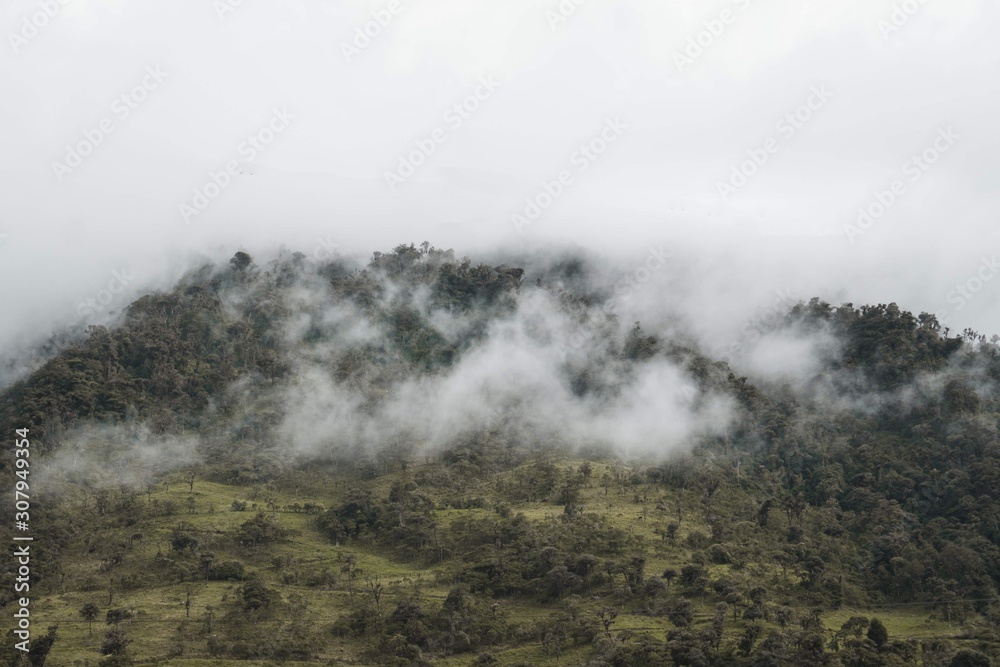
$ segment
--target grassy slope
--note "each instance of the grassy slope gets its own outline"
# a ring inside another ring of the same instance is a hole
[[[440,569],[395,561],[387,554],[358,544],[333,546],[312,525],[311,515],[279,511],[275,516],[290,533],[289,539],[258,557],[233,544],[230,534],[254,513],[230,511],[233,499],[249,500],[250,489],[196,480],[193,495],[180,473],[162,482],[151,494],[156,501],[174,500],[178,509],[177,515],[157,518],[114,573],[116,577],[146,571],[158,552],[170,558],[170,530],[181,520],[198,527],[203,548],[216,552],[218,561],[236,557],[263,574],[268,585],[278,589],[285,600],[297,593],[306,599],[310,616],[320,628],[331,625],[340,614],[349,595],[342,582],[330,590],[283,584],[280,572],[307,563],[325,563],[338,572],[347,552],[355,552],[359,571],[355,592],[364,586],[363,573],[378,574],[387,588],[388,608],[394,607],[395,592],[418,584],[428,609],[441,602],[449,589],[449,582],[435,580]],[[670,492],[644,487],[645,501],[635,504],[632,489],[620,494],[613,486],[609,494],[596,482],[609,466],[596,462],[590,485],[583,492],[582,502],[586,510],[608,514],[616,525],[644,537],[647,545],[646,576],[656,576],[667,567],[679,568],[692,560],[683,538],[693,530],[708,532],[697,494],[693,492]],[[96,650],[105,629],[103,611],[108,608],[107,575],[100,573],[100,558],[81,547],[66,564],[66,591],[34,596],[32,612],[36,633],[51,622],[60,621],[60,636],[50,656],[48,665],[72,665],[99,658]],[[239,584],[220,581],[148,586],[130,593],[116,592],[113,607],[135,608],[140,614],[127,627],[134,656],[141,662],[166,659],[176,642],[177,629],[185,617],[184,597],[192,592],[191,621],[203,624],[207,605],[219,609]],[[877,615],[885,623],[892,638],[956,637],[961,629],[931,617],[927,609],[913,606],[867,610],[846,608],[822,614],[825,628],[836,629],[851,615]],[[330,506],[347,486],[348,480],[311,475],[306,483],[296,482],[296,492],[269,488],[268,493],[279,506],[312,501]],[[494,652],[504,665],[522,661],[538,665],[567,665],[584,658],[590,649],[582,647],[567,649],[561,658],[548,658],[538,642]],[[501,604],[508,617],[524,622],[545,618],[561,609],[559,605],[507,599]],[[667,619],[623,611],[613,630],[644,629],[660,637],[672,627]],[[322,658],[329,664],[357,664],[360,645],[346,639],[329,642],[335,648]],[[674,518],[674,504],[678,493],[685,517],[675,542],[664,543],[653,530]],[[560,516],[560,505],[532,503],[512,507],[535,521]],[[91,639],[78,614],[79,607],[92,600],[103,609]],[[208,660],[203,641],[194,643],[204,660],[184,657],[166,660],[169,665],[222,665],[230,661]],[[695,600],[696,627],[714,615],[714,600]],[[437,521],[444,523],[464,514],[488,515],[489,510],[438,510]],[[723,497],[716,500],[718,510],[737,513],[747,498]],[[790,574],[787,590],[772,592],[774,602],[794,601],[795,576]],[[372,489],[383,497],[397,473],[374,480]],[[432,661],[437,665],[468,665],[473,656],[465,655]],[[750,562],[743,573],[776,572],[774,565]],[[745,621],[731,622],[727,621],[727,636],[737,636]],[[103,587],[85,592],[73,583],[88,580]],[[729,566],[710,566],[712,580],[729,572]],[[583,599],[584,608],[594,611],[608,601]],[[188,514],[185,503],[190,495],[195,499],[196,513]],[[667,500],[667,512],[654,508],[660,498]],[[280,569],[273,564],[274,557],[286,557]],[[580,462],[559,461],[560,468]]]

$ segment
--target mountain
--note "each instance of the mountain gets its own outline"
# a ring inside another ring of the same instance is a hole
[[[768,347],[770,367],[718,360],[685,328],[618,321],[618,292],[602,287],[589,260],[562,256],[518,265],[477,263],[426,243],[375,253],[367,266],[283,252],[262,267],[241,250],[225,265],[194,269],[169,291],[147,294],[130,305],[119,319],[24,365],[38,368],[0,394],[0,424],[9,437],[26,428],[30,440],[31,568],[32,664],[237,662],[251,660],[393,665],[988,665],[1000,652],[1000,445],[997,438],[1000,347],[971,330],[954,337],[930,314],[913,315],[894,304],[833,306],[818,299],[798,303],[746,343]],[[8,558],[0,598],[7,619],[19,606],[17,561]],[[0,474],[11,481],[25,468],[12,445],[0,455]],[[10,664],[20,664],[10,621],[3,650]]]

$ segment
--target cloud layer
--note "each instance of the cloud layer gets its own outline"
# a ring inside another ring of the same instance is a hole
[[[633,303],[663,298],[689,305],[697,331],[741,330],[782,292],[858,303],[895,301],[989,333],[1000,331],[997,283],[980,272],[998,247],[996,174],[998,90],[998,8],[985,0],[933,3],[852,1],[798,8],[747,0],[713,4],[643,0],[596,2],[434,2],[181,2],[153,8],[112,0],[68,0],[54,5],[18,0],[6,6],[0,82],[7,93],[0,112],[0,163],[4,184],[0,218],[0,282],[8,315],[0,326],[0,345],[14,349],[72,321],[96,321],[147,288],[168,285],[195,261],[227,258],[238,246],[261,254],[283,244],[313,255],[332,244],[359,255],[403,241],[424,241],[469,252],[576,246],[637,270],[649,245],[666,244],[688,271],[665,289],[637,291]],[[519,234],[510,216],[525,211],[565,171],[573,180]],[[852,235],[844,229],[891,194],[896,180],[902,185],[885,212]],[[393,191],[384,177],[403,160],[422,163]],[[940,130],[957,136],[949,151],[929,160]],[[610,118],[624,124],[620,137],[602,147],[601,132]],[[207,205],[186,222],[180,206],[196,204],[199,192]],[[495,92],[476,97],[483,76],[497,81]],[[288,115],[287,129],[270,128],[275,111]],[[723,198],[719,184],[741,183],[745,183]],[[133,276],[125,286],[114,273]]]

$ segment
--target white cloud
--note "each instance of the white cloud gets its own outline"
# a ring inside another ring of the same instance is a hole
[[[984,249],[997,248],[998,78],[1000,8],[984,0],[927,3],[886,40],[878,28],[900,2],[847,1],[791,7],[775,3],[591,0],[553,32],[544,14],[559,2],[458,0],[407,4],[356,61],[347,64],[337,46],[385,3],[244,2],[220,22],[210,3],[189,1],[153,6],[107,0],[73,0],[18,53],[0,53],[0,85],[6,94],[0,112],[0,230],[9,235],[0,246],[0,284],[6,285],[0,344],[35,336],[74,316],[76,304],[103,287],[111,270],[135,266],[135,289],[168,281],[190,254],[223,256],[242,246],[255,253],[283,244],[308,252],[318,235],[334,237],[346,250],[366,252],[422,239],[472,255],[477,248],[571,242],[600,252],[628,253],[667,238],[690,253],[685,303],[698,304],[706,324],[738,327],[768,293],[794,283],[800,293],[859,303],[895,301],[914,310],[950,312],[954,326],[1000,332],[1000,294],[985,289],[955,313],[945,296],[978,267]],[[625,118],[631,129],[520,239],[514,239],[509,218],[608,116]],[[842,236],[842,227],[946,123],[968,137],[854,246]],[[295,123],[188,229],[179,223],[177,208],[277,106],[297,114]],[[440,124],[441,115],[486,73],[502,78],[504,85],[396,194],[386,193],[381,175],[405,146]],[[63,184],[51,176],[51,158],[107,113],[112,102],[149,65],[169,71],[169,80]],[[719,202],[714,186],[743,155],[773,133],[774,120],[822,82],[837,96],[728,203]],[[739,15],[684,74],[678,73],[673,55],[727,7]],[[16,0],[3,15],[4,36],[39,8],[36,0]]]

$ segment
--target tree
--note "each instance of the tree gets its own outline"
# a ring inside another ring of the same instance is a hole
[[[761,527],[767,527],[769,518],[769,512],[773,505],[773,499],[767,498],[758,510],[757,517],[758,525]]]
[[[106,623],[109,625],[119,625],[120,623],[133,617],[133,612],[129,609],[111,609],[106,612]]]
[[[189,550],[192,551],[197,547],[198,541],[193,534],[196,529],[194,526],[185,522],[180,522],[172,529],[171,544],[171,548],[176,551],[181,552]]]
[[[618,610],[613,608],[606,607],[599,610],[598,615],[604,628],[604,632],[608,640],[614,643],[613,637],[611,633],[611,628],[615,621],[618,615]]]
[[[46,635],[33,639],[29,644],[28,659],[29,664],[33,667],[43,667],[50,651],[57,638],[58,625],[48,626]]]
[[[381,584],[380,577],[377,575],[373,577],[365,574],[365,580],[374,604],[377,614],[380,619],[382,618],[382,612],[381,601],[384,590],[384,586]]]
[[[215,554],[211,552],[204,552],[199,555],[199,560],[204,573],[205,580],[207,581],[209,577],[209,573],[213,563],[216,559]]]
[[[124,631],[118,627],[114,627],[106,632],[104,639],[100,648],[101,655],[117,656],[124,655],[131,640]]]
[[[867,638],[873,642],[876,646],[881,647],[888,641],[888,632],[883,623],[877,618],[873,618],[870,622],[867,634]]]
[[[991,667],[991,661],[989,657],[977,651],[969,649],[962,649],[955,654],[949,664],[949,667]]]
[[[747,625],[743,634],[739,642],[739,649],[746,656],[750,656],[754,645],[762,632],[762,627],[756,623],[752,623]]]
[[[247,253],[243,251],[239,251],[228,261],[235,271],[243,272],[253,263],[252,257]]]
[[[852,616],[842,624],[841,628],[838,634],[845,637],[852,634],[855,638],[860,638],[869,625],[869,621],[866,617],[860,616]]]
[[[268,588],[258,579],[255,578],[248,581],[242,586],[236,590],[241,599],[243,610],[250,613],[261,611],[266,611],[273,603],[279,599],[277,592]]]
[[[91,602],[85,604],[79,611],[79,615],[88,622],[89,628],[89,636],[92,636],[92,623],[98,618],[100,611],[98,606]]]
[[[725,618],[729,611],[728,604],[724,602],[719,602],[716,606],[716,612],[711,623],[712,628],[711,639],[713,645],[717,648],[722,640],[724,632]]]
[[[645,567],[645,558],[639,556],[635,556],[630,559],[627,565],[622,568],[622,573],[626,580],[626,582],[632,592],[637,593],[641,588],[644,581]]]
[[[668,613],[668,618],[673,625],[679,628],[684,628],[690,625],[693,620],[693,606],[690,600],[681,598]]]
[[[237,541],[244,547],[252,548],[284,539],[288,532],[276,520],[262,513],[257,513],[254,518],[247,521],[240,525],[236,532]]]
[[[355,568],[357,561],[357,557],[353,552],[349,552],[345,558],[346,565],[342,569],[342,571],[346,572],[348,576],[348,581],[349,595],[353,600],[353,580],[355,576]]]
[[[606,472],[601,476],[600,480],[605,492],[604,495],[607,496],[612,482],[612,477]]]

